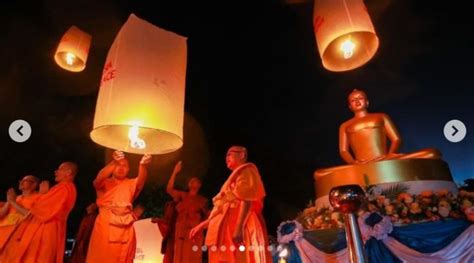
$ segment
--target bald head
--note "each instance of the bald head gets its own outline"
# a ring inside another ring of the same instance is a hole
[[[240,153],[240,157],[241,157],[243,162],[245,162],[247,161],[247,157],[248,155],[246,147],[242,146],[235,145],[237,146],[231,146],[228,151],[229,152]]]
[[[37,177],[32,175],[27,175],[23,177],[22,180],[30,180],[30,181],[35,183],[39,185],[40,181],[41,180]]]
[[[247,157],[248,155],[247,150],[245,147],[236,145],[238,146],[231,146],[227,152],[226,159],[227,167],[232,170],[233,170],[242,164],[246,163],[247,161]]]
[[[22,191],[36,191],[38,188],[40,181],[36,176],[30,175],[25,175],[20,181],[19,189]]]
[[[76,163],[68,161],[63,163],[67,168],[68,169],[70,170],[71,175],[73,178],[74,179],[78,171],[78,167]]]
[[[55,172],[55,181],[58,182],[72,182],[74,179],[78,171],[78,165],[73,162],[68,161],[61,163],[61,164]]]
[[[188,188],[190,192],[194,192],[197,193],[201,187],[202,185],[202,184],[201,180],[197,177],[192,177],[188,182]]]

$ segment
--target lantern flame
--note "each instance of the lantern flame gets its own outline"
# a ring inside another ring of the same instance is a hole
[[[133,148],[139,149],[143,149],[146,148],[146,144],[144,140],[140,138],[139,137],[139,128],[138,124],[134,124],[129,130],[128,137],[130,141],[130,146]]]
[[[279,254],[279,257],[284,258],[288,256],[288,251],[285,247]]]
[[[67,52],[66,55],[66,63],[69,65],[73,65],[74,61],[76,58],[77,57],[73,54],[69,52]]]
[[[355,44],[350,40],[352,39],[348,39],[342,43],[341,46],[341,50],[342,50],[344,54],[344,58],[347,59],[351,58],[353,55],[354,50],[355,48]]]

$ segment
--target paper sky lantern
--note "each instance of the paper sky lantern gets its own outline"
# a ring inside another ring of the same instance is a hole
[[[377,50],[379,45],[379,41],[367,10],[362,0],[314,0],[313,25],[317,44],[323,66],[330,71],[347,71],[362,66],[372,58]]]
[[[137,242],[134,263],[152,263],[163,262],[163,256],[160,251],[161,249],[162,237],[158,227],[155,223],[152,223],[150,218],[139,220],[134,223],[134,227],[136,235]]]
[[[85,67],[87,59],[91,41],[91,36],[75,26],[71,26],[66,32],[63,36],[59,44],[54,57],[56,62],[60,67],[69,71],[76,72],[82,71]]]
[[[132,14],[120,30],[109,51],[103,71],[96,107],[93,129],[90,135],[93,141],[106,147],[132,153],[143,154],[161,154],[171,152],[180,148],[183,143],[183,127],[187,49],[186,38],[157,27],[139,18]]]

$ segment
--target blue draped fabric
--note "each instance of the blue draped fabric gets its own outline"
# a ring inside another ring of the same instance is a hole
[[[395,227],[390,235],[404,245],[422,253],[433,253],[446,247],[468,228],[472,223],[465,220],[457,220],[451,219],[440,221],[419,223],[403,226]],[[326,230],[304,231],[304,239],[311,243],[315,248],[326,253],[334,253],[347,247],[344,229],[324,229]],[[382,241],[372,238],[365,243],[365,250],[370,262],[397,263],[402,262],[392,251],[388,249]],[[301,263],[301,258],[294,242],[290,242],[287,247],[289,254],[286,262]],[[366,223],[371,225],[375,222],[379,221],[379,217],[373,216]],[[284,229],[287,234],[294,230],[295,226],[288,225]]]
[[[423,253],[433,253],[447,246],[472,224],[464,220],[447,220],[445,221],[439,221],[414,224],[401,227],[395,227],[390,235],[406,246]]]
[[[315,247],[320,250],[326,253],[331,254],[343,249],[347,246],[345,237],[345,233],[344,229],[322,229],[324,230],[310,231],[304,231],[304,238]]]
[[[366,218],[365,223],[366,224],[372,227],[376,225],[378,223],[383,220],[383,218],[380,214],[376,213],[372,213]]]
[[[370,238],[365,244],[365,251],[370,263],[376,263],[380,262],[387,263],[401,263],[402,261],[398,258],[386,247],[384,243],[379,241],[374,238]]]

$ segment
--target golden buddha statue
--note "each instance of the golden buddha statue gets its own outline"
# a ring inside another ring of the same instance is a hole
[[[426,179],[430,180],[440,178],[444,180],[452,180],[449,170],[444,162],[440,160],[441,154],[437,149],[426,149],[406,154],[397,152],[401,143],[401,138],[392,120],[385,113],[369,113],[367,109],[369,104],[366,94],[360,90],[354,89],[348,96],[349,109],[354,113],[354,117],[344,122],[339,128],[339,149],[341,157],[349,165],[320,169],[315,171],[316,187],[317,195],[324,195],[332,187],[350,182],[362,185],[368,182],[375,184],[389,182]],[[427,162],[418,159],[433,160]],[[388,148],[387,139],[390,143]],[[412,161],[401,161],[403,160],[414,160]]]
[[[369,103],[366,94],[362,91],[355,89],[348,95],[348,102],[350,110],[354,113],[354,117],[342,124],[339,131],[339,143],[340,155],[347,163],[351,164],[366,163],[376,161],[391,159],[400,159],[421,158],[438,159],[442,156],[439,151],[435,149],[426,149],[408,154],[404,154],[396,153],[401,143],[401,138],[395,126],[389,117],[383,113],[369,113],[367,110]],[[390,141],[390,147],[387,152],[387,137]],[[353,152],[352,156],[349,149]]]

